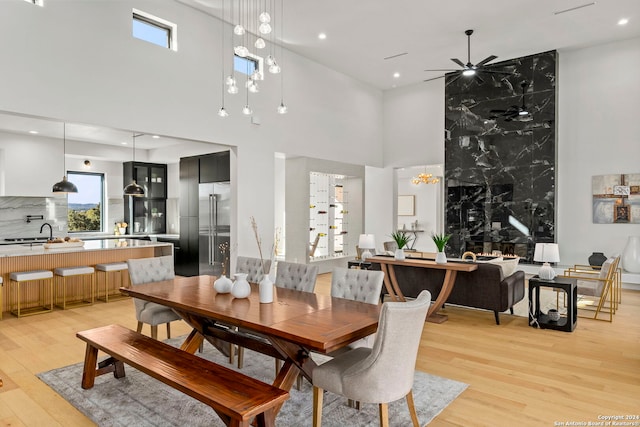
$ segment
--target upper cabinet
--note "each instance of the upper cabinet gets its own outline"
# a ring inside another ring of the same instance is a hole
[[[145,193],[143,197],[124,196],[125,204],[125,220],[128,224],[128,234],[159,234],[166,233],[166,205],[167,183],[167,165],[137,162],[125,162],[123,166],[123,180],[127,184],[134,180],[144,188]]]
[[[199,161],[199,183],[222,182],[230,181],[230,151],[224,151],[205,155],[198,157]]]

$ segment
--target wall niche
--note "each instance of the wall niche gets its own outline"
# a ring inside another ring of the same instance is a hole
[[[520,256],[523,262],[532,262],[535,242],[554,242],[555,236],[556,121],[555,116],[557,51],[550,51],[494,64],[488,69],[506,71],[511,74],[479,73],[480,79],[448,74],[445,81],[445,161],[446,207],[445,230],[452,235],[448,247],[448,255],[459,256],[466,251],[485,253],[496,251]]]

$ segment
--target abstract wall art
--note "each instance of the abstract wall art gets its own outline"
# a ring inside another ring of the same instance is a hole
[[[593,223],[602,224],[619,224],[640,223],[640,173],[634,174],[596,175],[592,177],[592,199]]]

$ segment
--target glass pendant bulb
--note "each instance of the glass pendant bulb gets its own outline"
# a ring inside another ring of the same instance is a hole
[[[241,57],[246,57],[248,53],[248,49],[244,46],[243,45],[239,45],[234,48],[234,50],[235,54]]]
[[[273,55],[269,54],[265,60],[266,64],[270,66],[274,64],[276,61]]]
[[[281,72],[281,70],[280,66],[276,63],[272,64],[274,65],[269,66],[269,72],[273,74],[277,74]]]
[[[253,93],[257,93],[259,92],[259,88],[258,84],[252,81],[251,82],[248,86],[248,88],[249,92]]]
[[[252,109],[248,106],[250,105],[245,105],[243,109],[242,108],[242,113],[245,115],[251,115],[252,113]]]
[[[267,34],[271,33],[272,29],[272,28],[269,23],[261,23],[258,29],[261,34]]]
[[[227,92],[231,94],[237,94],[238,92],[238,88],[236,84],[234,83],[228,87]]]
[[[234,28],[234,34],[240,36],[245,34],[245,29],[241,24],[237,24]]]
[[[281,101],[281,103],[277,108],[277,112],[280,114],[287,114],[288,110],[287,106],[285,105],[283,101]]]
[[[232,75],[228,75],[225,80],[225,84],[228,86],[235,85],[236,83],[235,79]]]
[[[269,23],[271,20],[270,14],[267,12],[262,12],[259,16],[259,21],[262,23]]]
[[[261,49],[265,48],[266,44],[263,38],[259,37],[260,38],[257,38],[254,44],[254,45],[257,49]]]
[[[250,77],[252,81],[253,80],[255,81],[258,80],[262,80],[263,78],[261,71],[255,70]]]
[[[219,117],[223,117],[223,118],[228,116],[228,113],[224,106],[219,109],[217,114],[218,114]]]

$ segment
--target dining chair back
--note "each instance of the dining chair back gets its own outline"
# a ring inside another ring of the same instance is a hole
[[[270,272],[271,260],[264,260],[264,267],[261,259],[257,258],[238,256],[236,262],[236,272],[241,273],[247,273],[247,280],[251,283],[258,283],[262,278],[265,271]]]
[[[333,268],[331,279],[331,296],[369,303],[370,304],[378,304],[380,301],[381,291],[383,283],[384,275],[383,271],[355,269],[339,268]]]
[[[279,287],[308,292],[312,292],[314,291],[318,270],[318,265],[303,264],[281,261],[277,263],[277,269],[275,285]]]
[[[359,347],[332,359],[314,368],[312,375],[314,388],[313,426],[321,426],[322,401],[323,389],[360,402],[379,403],[380,425],[388,425],[388,403],[406,397],[413,424],[419,426],[412,393],[417,355],[424,326],[426,314],[431,302],[431,293],[424,289],[415,300],[407,302],[387,302],[383,304],[380,314],[377,335],[373,348]]]
[[[169,280],[175,278],[173,256],[162,256],[149,258],[131,259],[127,260],[127,264],[129,273],[131,286],[135,286],[148,283],[165,280]],[[157,339],[157,326],[161,324],[166,324],[167,330],[167,338],[170,338],[170,322],[182,319],[174,311],[167,307],[156,303],[134,298],[134,302],[137,321],[137,332],[141,332],[144,323],[151,325],[151,334],[152,338]]]

